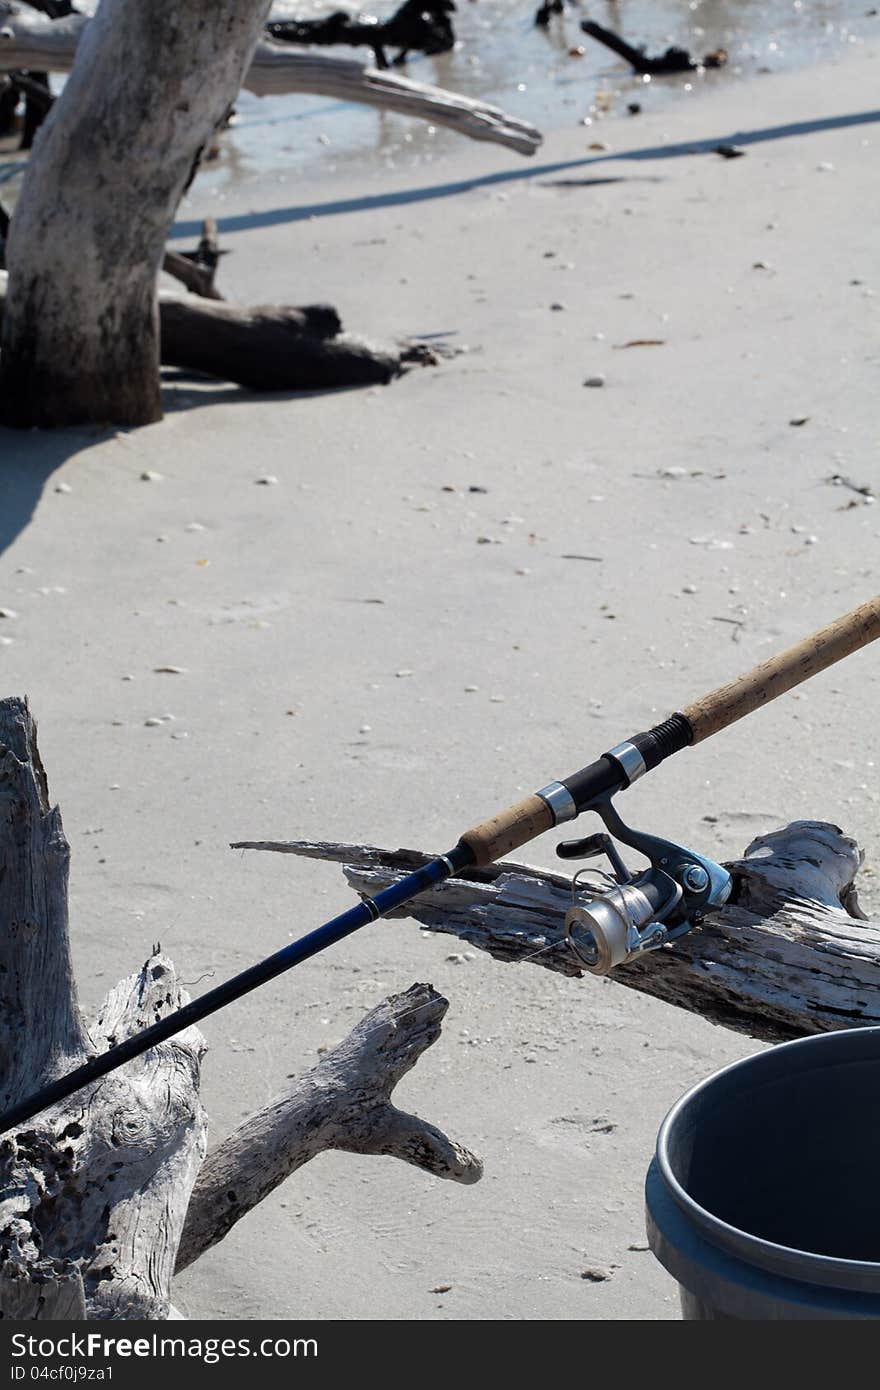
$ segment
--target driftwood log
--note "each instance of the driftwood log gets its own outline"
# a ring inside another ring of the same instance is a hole
[[[159,298],[160,350],[162,364],[236,384],[257,392],[319,390],[387,383],[411,366],[432,364],[437,359],[430,349],[420,344],[385,349],[342,331],[341,320],[333,306],[242,306],[199,295],[179,295],[163,291]],[[2,325],[7,275],[0,270],[0,321]],[[6,422],[16,423],[13,400],[6,406]]]
[[[800,820],[750,843],[743,858],[727,865],[735,880],[733,899],[671,945],[614,970],[613,980],[753,1037],[772,1042],[845,1027],[880,1025],[880,923],[867,920],[859,909],[854,883],[862,858],[858,845],[835,825]],[[571,876],[504,861],[462,875],[421,896],[397,915],[413,917],[427,928],[453,935],[505,962],[526,961],[573,977],[582,973],[564,938],[563,919],[571,898]],[[431,858],[417,851],[390,851],[362,845],[298,841],[294,842],[240,842],[233,846],[301,855],[342,863],[348,880],[357,892],[371,895]]]
[[[387,383],[412,364],[433,361],[432,353],[420,346],[388,351],[341,331],[341,323],[334,308],[320,305],[298,308],[282,306],[242,306],[162,293],[159,301],[161,363],[235,383],[256,391],[314,390]]]
[[[352,15],[345,11],[338,10],[320,18],[276,21],[267,24],[266,29],[270,38],[300,45],[329,45],[368,46],[373,50],[374,60],[379,69],[386,69],[390,66],[385,53],[385,47],[396,47],[399,51],[393,61],[394,66],[402,64],[413,50],[434,56],[454,48],[455,38],[450,15],[456,8],[454,0],[404,0],[390,17],[384,20],[365,14]]]
[[[175,1269],[191,1264],[288,1175],[324,1149],[394,1155],[436,1176],[470,1184],[481,1176],[480,1161],[429,1123],[395,1108],[390,1098],[395,1085],[437,1038],[447,1003],[430,985],[419,984],[377,1006],[336,1049],[205,1156],[207,1123],[199,1098],[199,1075],[206,1042],[191,1028],[0,1139],[0,1315],[7,1320],[165,1319],[171,1308],[171,1282]],[[69,852],[58,809],[52,807],[26,701],[0,699],[0,1105],[4,1108],[187,1001],[170,960],[156,947],[141,969],[115,987],[88,1029],[78,1010],[68,937],[67,879]]]
[[[266,39],[257,45],[242,85],[259,97],[301,92],[361,103],[446,126],[473,139],[498,143],[526,155],[534,154],[543,140],[538,129],[494,106],[373,68],[355,60],[297,51],[293,47]],[[14,14],[4,19],[0,28],[0,71],[34,69],[60,73],[70,71],[82,32],[89,22],[86,16],[75,14],[50,22],[35,15]]]
[[[629,62],[635,73],[643,75],[666,75],[696,71],[699,67],[718,68],[726,64],[728,55],[725,50],[719,49],[705,56],[701,61],[695,60],[688,51],[676,46],[671,46],[662,54],[649,57],[642,48],[634,47],[617,34],[593,21],[584,19],[580,26],[583,32],[610,49]]]

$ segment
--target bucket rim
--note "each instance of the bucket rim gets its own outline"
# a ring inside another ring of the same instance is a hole
[[[697,1096],[740,1070],[768,1068],[772,1071],[785,1064],[785,1054],[796,1052],[802,1059],[811,1051],[849,1051],[857,1040],[869,1049],[873,1041],[880,1066],[880,1026],[867,1026],[811,1035],[776,1045],[721,1068],[689,1088],[670,1109],[660,1127],[656,1147],[656,1162],[665,1187],[676,1204],[711,1244],[769,1272],[810,1283],[864,1292],[869,1285],[880,1292],[880,1263],[827,1255],[769,1241],[722,1220],[697,1202],[680,1183],[673,1170],[669,1149],[674,1128],[681,1115]]]

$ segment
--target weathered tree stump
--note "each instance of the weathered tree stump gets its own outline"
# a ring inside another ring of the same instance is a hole
[[[252,1116],[205,1159],[207,1120],[199,1099],[200,1066],[206,1045],[198,1029],[188,1029],[0,1139],[0,1315],[11,1320],[164,1319],[169,1315],[173,1271],[193,1262],[287,1176],[326,1148],[394,1155],[437,1176],[468,1183],[481,1177],[480,1161],[429,1123],[396,1109],[389,1098],[398,1081],[438,1037],[447,1002],[427,984],[418,984],[375,1007],[340,1045],[264,1109]],[[52,808],[26,701],[0,699],[0,1105],[7,1106],[187,1002],[170,960],[157,947],[142,968],[112,990],[89,1029],[77,1007],[68,940],[67,879],[69,852],[58,809]]]
[[[133,0],[105,0],[82,30],[77,62],[43,126],[25,176],[5,249],[9,280],[0,359],[0,418],[13,425],[48,426],[98,421],[137,425],[161,419],[156,283],[169,228],[192,167],[237,94],[270,7],[270,0],[190,0],[183,8],[170,0],[155,0],[147,8]],[[81,15],[53,21],[28,20],[49,32],[81,22]],[[19,18],[13,17],[0,30],[0,50],[5,51]],[[50,62],[13,65],[38,70],[52,70]]]
[[[798,821],[750,843],[743,858],[727,865],[736,880],[732,900],[674,943],[614,970],[611,979],[750,1036],[772,1042],[839,1028],[880,1024],[880,922],[867,921],[858,905],[854,882],[863,857],[856,843],[837,827],[823,822]],[[503,861],[483,869],[470,870],[418,898],[396,915],[413,917],[429,929],[449,933],[505,962],[529,962],[574,977],[582,972],[565,940],[563,922],[571,897],[571,876]],[[278,851],[339,862],[355,890],[371,895],[432,857],[410,850],[389,851],[362,845],[300,841],[296,842],[239,842],[234,847]]]
[[[261,39],[271,0],[155,0],[147,7],[134,0],[103,0],[92,19],[75,13],[56,20],[12,14],[0,26],[0,70],[71,71],[66,86],[46,118],[28,168],[5,247],[9,278],[0,344],[0,422],[19,427],[53,427],[92,422],[134,426],[155,422],[162,417],[157,280],[173,215],[202,154],[228,112],[244,81],[254,91],[316,91],[416,115],[531,154],[541,141],[536,129],[490,106],[349,62],[296,53]]]

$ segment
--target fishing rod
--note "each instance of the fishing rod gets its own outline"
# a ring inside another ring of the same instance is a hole
[[[611,888],[597,895],[578,900],[579,870],[572,882],[573,901],[565,917],[567,939],[580,964],[597,976],[677,938],[730,896],[732,880],[728,870],[688,848],[632,829],[619,818],[611,798],[676,753],[715,734],[880,637],[880,595],[731,682],[708,693],[648,731],[633,735],[572,775],[552,783],[465,832],[453,848],[291,944],[54,1081],[0,1115],[0,1135],[7,1132],[169,1038],[360,929],[402,907],[422,893],[465,869],[489,865],[554,827],[593,810],[609,830],[557,846],[557,854],[566,860],[607,855],[613,870]],[[635,875],[627,869],[612,837],[647,857],[651,867]]]

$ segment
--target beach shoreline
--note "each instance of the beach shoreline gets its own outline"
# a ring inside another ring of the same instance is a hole
[[[413,53],[401,73],[409,78],[497,105],[536,125],[548,135],[583,125],[599,140],[620,121],[631,123],[630,105],[651,116],[727,91],[755,77],[808,69],[839,60],[874,39],[878,20],[853,0],[845,0],[819,17],[803,6],[775,1],[755,12],[745,5],[705,0],[682,11],[676,0],[632,5],[605,16],[605,21],[651,53],[662,53],[670,43],[685,47],[697,61],[718,48],[729,54],[726,66],[655,78],[637,76],[616,55],[581,32],[580,23],[587,12],[573,2],[544,29],[534,26],[532,12],[510,7],[506,0],[463,0],[452,18],[458,38],[454,52],[431,57]],[[447,156],[458,157],[461,145],[454,133],[422,123],[404,122],[320,97],[286,97],[268,103],[244,92],[238,104],[235,126],[221,146],[220,158],[205,174],[228,192],[256,177],[311,178],[323,169],[350,179],[366,165],[387,171],[399,168],[410,177]],[[322,0],[291,1],[272,10],[276,16],[322,12]],[[335,50],[362,61],[373,61],[368,49]]]
[[[5,500],[0,525],[0,662],[5,693],[30,697],[50,785],[71,842],[72,952],[87,1012],[160,941],[195,994],[285,944],[351,902],[338,867],[230,851],[230,840],[324,838],[442,851],[470,823],[591,758],[851,608],[877,590],[878,511],[849,482],[878,492],[876,188],[870,176],[880,120],[874,88],[880,40],[815,69],[760,76],[632,120],[551,132],[534,160],[464,142],[427,168],[320,172],[284,185],[268,173],[228,191],[198,179],[179,212],[174,245],[189,243],[206,215],[220,223],[222,292],[245,303],[335,303],[348,329],[380,341],[423,338],[446,348],[440,362],[379,389],[270,397],[166,373],[166,420],[143,430],[0,431]],[[641,1190],[660,1120],[689,1085],[761,1045],[615,984],[466,958],[455,941],[383,922],[209,1021],[203,1090],[214,1142],[311,1064],[383,996],[428,979],[451,1000],[442,1037],[401,1085],[398,1099],[482,1155],[487,1173],[473,1188],[438,1182],[392,1159],[326,1153],[297,1173],[175,1284],[175,1303],[194,1319],[676,1319],[677,1290],[645,1248]],[[627,803],[628,820],[722,860],[739,856],[753,837],[800,817],[834,821],[865,848],[862,906],[880,910],[876,706],[880,672],[870,649],[648,778]],[[529,859],[553,864],[553,834],[530,847]]]

